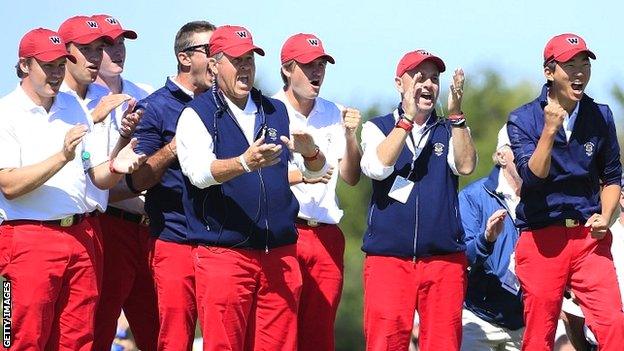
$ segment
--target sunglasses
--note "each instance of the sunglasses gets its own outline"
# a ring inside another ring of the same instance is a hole
[[[209,44],[200,44],[196,45],[190,46],[181,50],[181,52],[196,52],[203,53],[207,56],[209,56]],[[198,50],[202,48],[205,50]]]

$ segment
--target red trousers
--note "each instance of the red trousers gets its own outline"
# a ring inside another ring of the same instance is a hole
[[[130,326],[138,348],[143,351],[157,350],[158,328],[158,314],[155,290],[148,259],[149,243],[150,234],[147,227],[115,217],[103,213],[99,218],[103,241],[103,273],[101,293],[96,314],[94,350],[109,350],[115,335],[118,317],[123,309]]]
[[[258,351],[297,350],[297,309],[301,287],[301,275],[296,256],[296,245],[289,245],[272,249],[266,254],[264,250],[242,249],[230,249],[214,247],[199,246],[194,249],[197,279],[204,281],[202,297],[199,306],[199,312],[203,317],[202,333],[204,350],[251,350]]]
[[[597,338],[601,351],[624,349],[624,317],[618,284],[610,250],[612,238],[610,232],[601,240],[592,239],[589,228],[582,226],[571,228],[558,226],[552,226],[522,233],[516,247],[516,270],[523,292],[525,328],[522,350],[536,351],[553,349],[556,327],[561,308],[564,289],[569,285],[578,300],[586,319],[586,323]]]
[[[195,271],[191,245],[176,243],[150,238],[150,262],[157,294],[159,320],[160,326],[158,340],[158,351],[179,350],[191,350],[195,333],[197,318],[197,299],[195,291],[196,287]]]
[[[370,255],[365,258],[364,267],[364,327],[366,342],[366,350],[384,351],[389,350],[408,350],[416,310],[420,319],[419,349],[423,351],[457,351],[460,347],[462,331],[462,306],[467,282],[465,272],[467,264],[465,252],[418,259]]]
[[[6,222],[0,225],[0,272],[11,285],[12,323],[12,341],[11,350],[78,350],[91,351],[93,338],[94,318],[98,294],[98,286],[97,267],[101,265],[96,248],[96,234],[89,220],[83,220],[71,227],[21,222],[13,224]]]
[[[297,255],[301,270],[302,278],[302,287],[298,315],[298,351],[317,350],[334,350],[334,326],[336,315],[342,292],[344,267],[343,258],[345,246],[345,239],[343,233],[337,225],[323,225],[318,227],[296,224],[299,235],[297,243]]]

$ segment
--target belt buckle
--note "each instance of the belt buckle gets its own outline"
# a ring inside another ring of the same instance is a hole
[[[579,221],[575,219],[565,219],[565,226],[568,228],[578,227],[579,225]]]
[[[63,227],[69,227],[73,225],[74,223],[74,217],[75,216],[71,215],[60,219],[60,226]]]
[[[141,219],[139,223],[139,225],[144,226],[149,226],[150,222],[149,217],[146,215],[141,215]]]
[[[309,219],[307,221],[307,225],[311,227],[317,227],[319,226],[319,222],[315,220]]]

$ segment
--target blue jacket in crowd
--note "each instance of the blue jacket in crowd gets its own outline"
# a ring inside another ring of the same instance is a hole
[[[503,230],[494,243],[488,242],[485,238],[485,230],[488,219],[496,210],[503,209],[509,211],[502,196],[497,192],[500,167],[495,167],[488,177],[479,179],[466,187],[459,194],[460,213],[465,233],[466,250],[469,264],[468,285],[465,300],[465,307],[483,320],[496,325],[513,330],[523,327],[523,307],[520,293],[514,294],[502,287],[502,282],[508,269],[510,258],[518,239],[518,232],[510,215],[505,217]]]

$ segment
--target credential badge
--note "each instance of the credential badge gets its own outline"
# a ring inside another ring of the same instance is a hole
[[[273,128],[268,128],[267,130],[267,134],[266,134],[271,141],[276,141],[277,139],[277,130]]]

